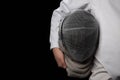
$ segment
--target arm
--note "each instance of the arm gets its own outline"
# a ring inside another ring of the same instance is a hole
[[[63,2],[66,0],[62,1],[61,0],[60,6],[56,9],[54,10],[52,15],[51,22],[51,26],[50,37],[50,41],[51,45],[50,48],[53,52],[55,59],[59,67],[66,68],[66,64],[65,64],[63,52],[59,49],[59,44],[58,43],[59,37],[58,33],[59,29],[60,26],[59,26],[62,19],[63,19],[64,15],[68,13],[69,11],[69,10],[66,6],[66,2]]]

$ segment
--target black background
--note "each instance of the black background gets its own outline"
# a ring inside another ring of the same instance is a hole
[[[50,26],[51,28],[50,24],[53,11],[54,10],[59,7],[60,3],[61,0],[53,0],[49,1],[47,0],[43,0],[45,1],[37,2],[33,2],[35,3],[29,2],[33,4],[28,4],[31,6],[27,8],[29,9],[28,13],[28,15],[30,11],[31,12],[30,15],[29,14],[27,21],[28,19],[28,25],[29,23],[28,29],[30,29],[31,30],[27,30],[28,34],[28,38],[29,37],[27,40],[29,41],[25,41],[29,44],[27,46],[31,48],[29,49],[28,49],[30,53],[29,55],[29,53],[27,54],[31,57],[28,58],[28,64],[30,65],[25,68],[26,69],[26,73],[31,74],[27,76],[29,76],[29,78],[37,78],[41,80],[48,80],[46,79],[55,80],[65,80],[67,78],[66,73],[67,72],[63,69],[58,67],[53,55],[52,51],[50,49],[50,44],[49,40],[50,34]]]
[[[6,28],[5,30],[7,33],[5,37],[7,37],[7,38],[5,42],[7,47],[5,51],[8,51],[8,56],[6,53],[5,56],[7,58],[5,64],[7,64],[4,73],[8,75],[7,76],[6,78],[13,79],[22,79],[41,80],[66,80],[66,71],[63,69],[58,67],[53,55],[52,51],[50,49],[50,40],[49,42],[50,34],[50,27],[51,19],[53,11],[54,10],[59,7],[60,3],[61,0],[40,0],[38,1],[27,1],[5,2],[6,5],[2,7],[6,7],[5,12],[6,10],[5,19],[7,20],[5,24],[8,24],[8,27],[4,27]]]
[[[53,10],[59,7],[60,3],[61,0],[53,0],[49,1],[46,5],[45,3],[47,2],[43,3],[45,4],[43,7],[45,6],[46,7],[42,9],[44,9],[43,11],[43,15],[44,13],[45,18],[43,22],[41,27],[44,27],[42,32],[43,34],[42,33],[42,38],[45,38],[42,40],[44,48],[43,49],[42,53],[39,54],[45,54],[42,56],[44,56],[42,60],[42,64],[40,63],[42,65],[43,65],[44,72],[43,70],[44,76],[46,76],[48,78],[56,80],[65,80],[66,78],[66,73],[64,69],[60,68],[58,68],[58,67],[55,60],[51,50],[50,49],[49,37],[50,33],[50,23],[52,15]],[[41,46],[41,48],[40,51],[42,48]]]

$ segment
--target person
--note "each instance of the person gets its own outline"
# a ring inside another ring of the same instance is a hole
[[[69,60],[70,59],[66,57],[63,52],[60,48],[59,41],[59,28],[61,23],[65,16],[72,12],[73,11],[82,7],[86,4],[87,4],[87,7],[83,8],[85,10],[91,10],[91,12],[95,17],[98,21],[100,26],[100,31],[99,46],[95,56],[94,63],[91,70],[91,72],[93,72],[83,76],[86,77],[90,75],[89,80],[120,80],[120,65],[119,61],[120,53],[120,42],[119,44],[120,38],[120,5],[119,7],[120,1],[118,0],[80,0],[62,0],[59,7],[53,11],[53,14],[51,20],[50,38],[50,44],[51,44],[50,48],[53,52],[55,59],[59,67],[61,67],[67,70],[69,76],[75,77],[82,78],[81,75],[77,70],[78,74],[74,73],[69,70],[68,71],[69,64],[68,66],[67,60]],[[82,65],[74,62],[71,62],[71,65],[73,65],[73,70],[77,68],[76,67],[75,65],[80,66]]]

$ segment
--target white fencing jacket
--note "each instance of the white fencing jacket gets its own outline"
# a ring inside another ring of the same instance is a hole
[[[51,49],[57,47],[59,47],[58,42],[59,38],[58,33],[61,21],[63,20],[64,16],[68,14],[69,12],[74,11],[74,10],[79,8],[85,4],[87,3],[89,4],[87,9],[92,9],[92,11],[93,15],[97,18],[100,25],[100,42],[98,51],[95,57],[96,57],[108,72],[113,78],[114,79],[118,76],[120,76],[120,0],[62,0],[59,7],[53,11],[53,14],[51,20],[51,25],[50,38],[50,42],[51,46],[50,47]]]

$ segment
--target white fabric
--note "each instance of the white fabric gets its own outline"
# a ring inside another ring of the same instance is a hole
[[[113,80],[109,74],[108,73],[103,66],[104,65],[100,65],[102,64],[96,59],[95,58],[94,65],[91,71],[92,71],[92,75],[91,73],[89,80]]]
[[[99,0],[97,3],[97,1],[92,4],[95,4],[91,7],[93,7],[95,11],[95,15],[97,16],[100,23],[100,30],[101,28],[100,32],[101,30],[100,34],[101,32],[100,36],[101,34],[100,39],[100,44],[98,52],[96,56],[96,57],[103,65],[113,78],[116,78],[116,76],[120,76],[120,61],[119,63],[120,57],[120,15],[117,10],[119,9],[120,11],[120,7],[115,7],[118,9],[115,9],[113,5],[110,4],[113,3],[114,3],[115,6],[115,2],[113,0],[109,1],[111,0]],[[119,3],[120,5],[120,0]]]
[[[58,34],[59,27],[60,23],[65,15],[66,15],[71,11],[74,9],[80,8],[83,5],[87,3],[89,3],[89,8],[92,8],[94,14],[98,20],[100,24],[100,44],[96,57],[103,65],[108,72],[115,80],[116,76],[120,76],[120,64],[119,60],[120,56],[120,4],[120,0],[64,0],[62,1],[61,2],[60,7],[55,10],[52,17],[51,22],[51,28],[50,37],[51,49],[55,47],[59,47],[58,42],[59,39]]]

